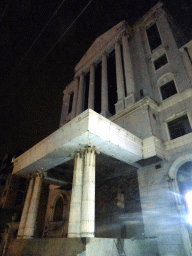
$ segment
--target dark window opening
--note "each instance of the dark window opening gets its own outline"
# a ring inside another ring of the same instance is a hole
[[[53,219],[53,221],[62,221],[63,219],[63,209],[64,207],[62,198],[60,197],[57,201],[55,205],[55,209]]]
[[[95,92],[94,105],[94,109],[97,113],[101,113],[101,73],[102,71],[101,66],[101,62],[99,62],[95,69]]]
[[[74,93],[71,93],[70,95],[69,106],[68,111],[68,115],[70,112],[71,114],[73,101]]]
[[[125,98],[127,95],[127,90],[126,85],[125,72],[124,62],[123,53],[123,49],[121,44],[121,56],[122,62],[123,74],[124,84]]]
[[[174,139],[184,135],[192,132],[192,131],[187,115],[185,115],[183,116],[178,118],[172,121],[168,122],[168,126],[171,139]]]
[[[155,70],[159,69],[160,68],[169,62],[167,60],[166,54],[163,54],[163,55],[159,57],[159,58],[154,61]]]
[[[85,98],[84,105],[84,109],[85,111],[88,107],[88,100],[89,96],[88,98],[89,94],[89,84],[90,76],[90,72],[88,72],[85,76],[85,81],[84,79],[85,83]]]
[[[140,97],[143,98],[144,96],[144,92],[142,88],[140,91]]]
[[[172,79],[171,81],[167,83],[160,87],[160,89],[162,96],[163,100],[167,99],[168,98],[177,93],[176,87],[174,82]]]
[[[152,51],[162,44],[162,43],[159,33],[158,29],[156,24],[154,24],[151,26],[146,30],[147,34],[150,47],[151,51]]]
[[[116,69],[115,54],[115,50],[113,50],[108,57],[107,62],[107,66],[108,84],[108,101],[109,111],[113,116],[115,113],[115,105],[117,102],[117,88],[116,73]]]

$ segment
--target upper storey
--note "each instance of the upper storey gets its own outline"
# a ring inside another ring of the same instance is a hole
[[[64,91],[63,105],[60,123],[61,126],[88,108],[92,109],[106,117],[117,115],[126,111],[138,101],[147,96],[159,104],[168,101],[173,97],[191,87],[192,78],[189,74],[188,69],[184,66],[183,57],[176,44],[173,33],[170,26],[167,15],[163,9],[160,2],[139,20],[131,29],[124,20],[98,38],[94,42],[75,68],[74,80],[68,85]]]

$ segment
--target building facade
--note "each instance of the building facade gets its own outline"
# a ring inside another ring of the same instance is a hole
[[[65,241],[74,238],[88,238],[84,250],[75,255],[97,255],[99,249],[101,255],[148,255],[191,255],[191,243],[190,204],[187,196],[192,188],[192,156],[191,152],[192,130],[192,41],[178,48],[170,19],[160,3],[159,3],[131,27],[124,20],[98,38],[94,42],[75,68],[74,80],[64,89],[63,104],[59,129],[19,157],[14,162],[13,173],[22,176],[31,175],[27,194],[18,232],[18,238],[15,243],[28,238],[33,238],[35,233],[42,182],[50,183],[47,205],[44,215],[45,223],[41,234],[47,241],[54,237],[65,237]]]

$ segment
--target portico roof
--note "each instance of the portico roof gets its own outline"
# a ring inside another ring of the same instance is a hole
[[[25,176],[36,171],[45,171],[70,160],[75,152],[86,146],[94,146],[98,148],[100,152],[129,164],[135,163],[143,158],[142,145],[142,140],[109,120],[90,109],[88,109],[60,128],[20,156],[14,160],[13,174],[16,174]]]

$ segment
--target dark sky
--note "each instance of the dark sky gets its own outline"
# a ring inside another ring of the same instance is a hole
[[[35,40],[37,38],[63,0],[1,0],[0,7],[0,74],[1,78],[0,97],[0,159],[7,153],[14,154],[17,150],[21,150],[25,151],[50,134],[58,128],[61,110],[62,100],[62,92],[65,87],[73,78],[73,69],[89,47],[97,37],[111,28],[119,22],[125,20],[131,25],[155,5],[159,1],[151,0],[93,0],[86,10],[56,45],[47,57],[42,61],[44,57],[51,48],[58,40],[86,5],[89,1],[66,0],[27,55],[26,53]],[[167,0],[163,2],[185,35],[190,37],[192,21],[192,4],[191,0],[185,0],[179,1]]]

